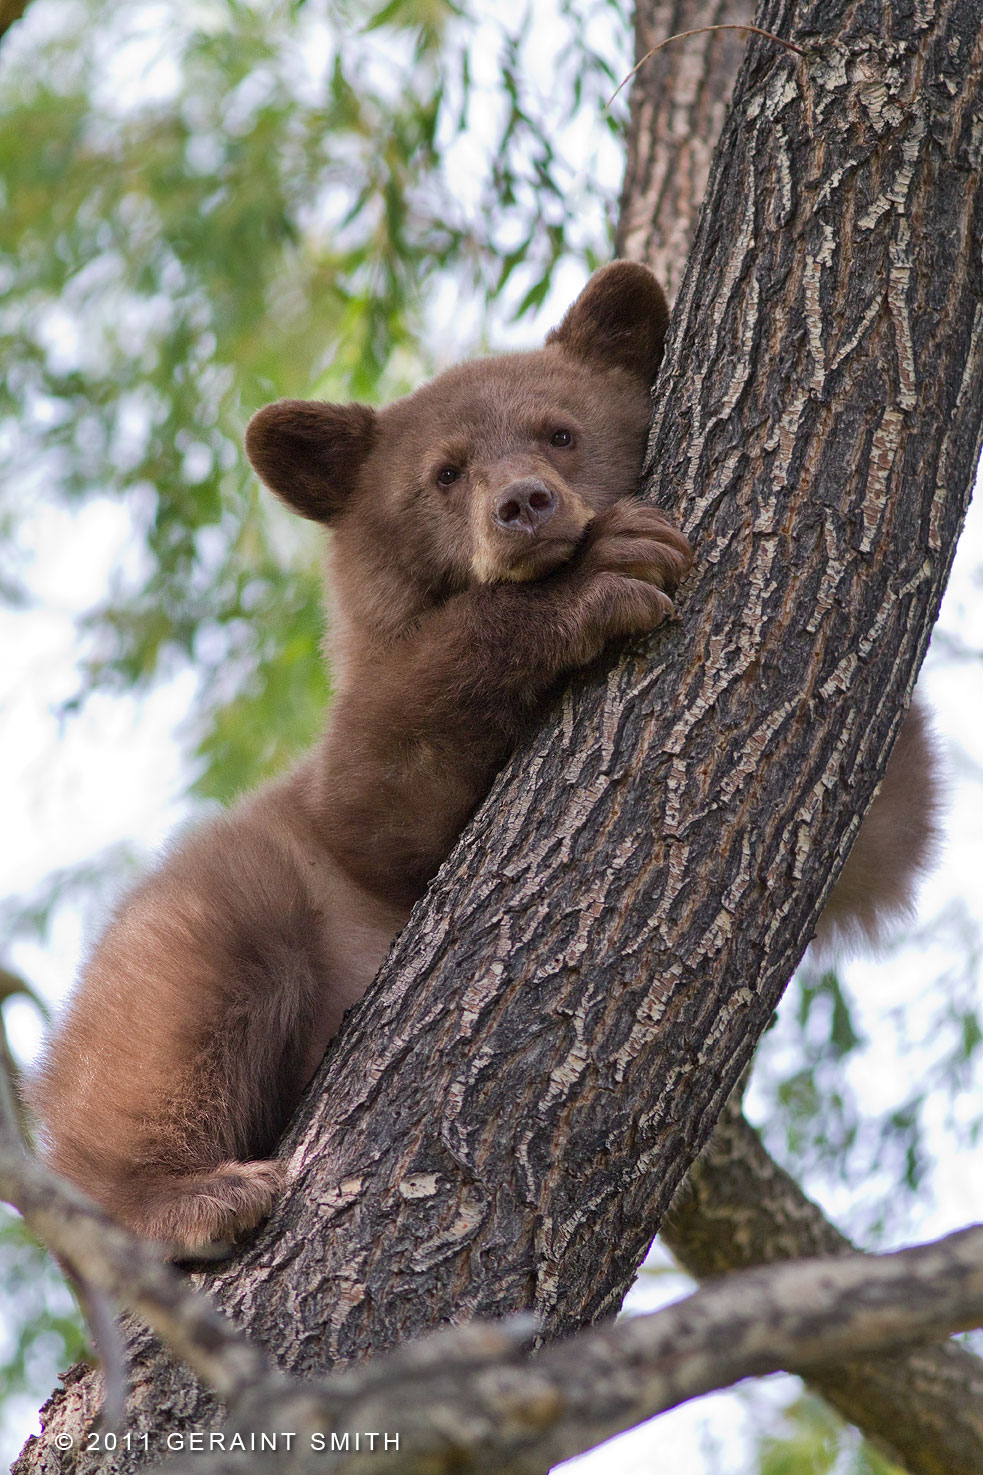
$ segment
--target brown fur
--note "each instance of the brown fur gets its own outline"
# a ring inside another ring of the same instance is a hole
[[[690,562],[688,543],[659,512],[633,501],[665,323],[663,294],[649,274],[621,264],[597,276],[542,351],[460,366],[377,414],[366,406],[284,402],[261,411],[248,428],[247,449],[260,475],[295,511],[331,526],[332,660],[338,691],[329,728],[318,747],[297,769],[183,840],[123,905],[93,954],[28,1089],[48,1159],[129,1224],[185,1255],[250,1227],[267,1212],[280,1182],[276,1141],[347,1007],[361,995],[401,926],[501,765],[563,674],[595,659],[607,642],[655,628],[671,609],[668,595]]]
[[[542,350],[460,365],[384,410],[284,400],[259,412],[247,430],[247,452],[261,477],[293,510],[332,527],[328,582],[333,605],[331,656],[337,694],[325,737],[302,764],[182,841],[124,903],[93,954],[28,1088],[48,1159],[127,1223],[185,1255],[250,1228],[267,1212],[281,1182],[275,1143],[347,1008],[362,994],[403,923],[501,766],[565,674],[593,661],[607,644],[655,628],[671,610],[670,595],[691,561],[689,545],[660,512],[633,500],[667,317],[662,291],[644,268],[618,262],[596,274]],[[897,850],[888,902],[903,896],[913,863]],[[880,901],[858,882],[860,916],[875,915]],[[875,877],[885,874],[878,845],[868,863]]]
[[[889,922],[910,913],[915,883],[935,858],[939,843],[937,761],[927,720],[921,705],[914,701],[903,722],[885,774],[821,916],[814,939],[818,954],[828,953],[834,945],[879,946]]]

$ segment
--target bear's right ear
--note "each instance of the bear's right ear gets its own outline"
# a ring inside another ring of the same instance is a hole
[[[665,296],[657,279],[647,266],[619,259],[596,271],[557,327],[547,335],[546,346],[557,345],[580,358],[601,366],[627,369],[650,385],[654,382],[662,357],[669,316]]]
[[[261,480],[282,500],[300,515],[327,524],[343,510],[355,487],[360,467],[370,450],[375,437],[376,414],[370,407],[356,403],[344,405],[316,401],[280,400],[257,411],[247,426],[245,444],[248,458]]]

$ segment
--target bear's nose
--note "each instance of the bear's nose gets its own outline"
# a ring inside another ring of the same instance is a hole
[[[551,518],[556,509],[557,500],[555,494],[540,480],[532,478],[515,482],[506,488],[495,507],[494,516],[496,523],[510,531],[533,532]]]

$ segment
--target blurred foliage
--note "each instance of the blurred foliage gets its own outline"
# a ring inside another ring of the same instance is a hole
[[[97,493],[125,499],[133,514],[135,555],[86,622],[79,702],[98,687],[133,690],[190,659],[201,676],[198,793],[223,799],[276,768],[311,739],[327,693],[317,650],[321,621],[315,538],[275,517],[254,484],[240,450],[244,422],[258,405],[284,394],[380,400],[407,389],[431,364],[422,326],[441,296],[449,326],[470,304],[470,341],[448,344],[447,358],[475,346],[488,300],[508,285],[514,317],[541,304],[560,260],[590,264],[608,250],[614,191],[587,222],[571,166],[555,144],[565,129],[617,129],[599,105],[615,71],[587,40],[599,17],[628,56],[629,28],[605,0],[582,0],[565,14],[550,91],[540,94],[525,76],[534,12],[514,8],[511,27],[443,0],[242,3],[210,0],[164,11],[141,3],[36,0],[27,18],[33,45],[5,41],[0,74],[5,123],[0,140],[0,351],[8,368],[0,387],[0,437],[8,469],[0,495],[3,542],[0,594],[25,598],[17,564],[16,521],[41,498],[78,499]]]
[[[759,1454],[759,1475],[906,1475],[901,1468],[885,1459],[852,1429],[843,1425],[823,1401],[809,1394],[802,1394],[782,1411],[780,1430],[762,1437]]]
[[[937,1131],[941,1126],[952,1149],[976,1150],[983,1132],[978,1091],[982,1055],[980,1025],[981,934],[978,923],[953,906],[902,942],[921,946],[925,969],[916,1012],[907,999],[874,1011],[876,1039],[861,1022],[864,1000],[846,989],[838,971],[817,969],[808,959],[791,981],[775,1030],[766,1035],[759,1049],[750,1094],[750,1112],[774,1155],[810,1185],[810,1191],[834,1198],[845,1183],[852,1187],[849,1223],[834,1213],[841,1227],[863,1246],[873,1248],[896,1235],[906,1204],[913,1205],[934,1166],[925,1141],[928,1115]],[[875,1050],[895,1068],[881,1068],[887,1103],[875,1114],[860,1101]],[[948,955],[947,964],[935,966],[934,955]]]
[[[0,1205],[0,1262],[3,1266],[3,1301],[17,1306],[17,1317],[0,1317],[0,1410],[7,1401],[25,1399],[29,1408],[36,1404],[39,1389],[50,1388],[54,1369],[66,1370],[87,1353],[77,1306],[62,1277],[51,1274],[50,1257],[29,1235],[19,1218]]]

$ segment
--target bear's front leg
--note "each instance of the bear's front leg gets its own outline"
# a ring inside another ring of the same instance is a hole
[[[684,534],[658,509],[633,499],[620,500],[594,518],[578,556],[553,577],[558,583],[563,621],[555,654],[558,673],[590,664],[609,643],[654,631],[673,611],[671,596],[693,561],[692,547]]]
[[[311,772],[315,819],[325,847],[358,882],[392,903],[412,905],[442,863],[496,774],[528,729],[562,676],[593,661],[609,643],[653,630],[672,612],[671,594],[693,560],[689,542],[658,510],[626,498],[599,514],[573,558],[541,580],[480,584],[455,595],[423,618],[411,633],[353,673]]]

